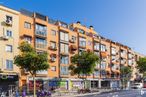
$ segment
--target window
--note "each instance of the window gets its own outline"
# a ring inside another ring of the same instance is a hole
[[[92,41],[88,40],[88,45],[91,46],[92,45]]]
[[[46,40],[41,38],[36,38],[36,47],[39,48],[46,48],[46,44],[47,44]]]
[[[61,66],[60,70],[61,68],[60,72],[61,71],[62,76],[63,75],[68,75],[68,67],[66,66]]]
[[[69,53],[69,49],[68,44],[60,43],[60,51],[63,53]]]
[[[78,29],[78,32],[84,34],[85,34],[85,31],[81,29]]]
[[[6,32],[6,36],[11,37],[12,37],[12,31],[8,30]]]
[[[102,44],[101,45],[101,51],[105,52],[106,50],[106,46]]]
[[[11,70],[13,69],[13,61],[11,60],[6,60],[6,69]]]
[[[62,32],[60,32],[60,40],[63,41],[68,42],[69,41],[69,37],[68,33]]]
[[[101,62],[101,69],[106,69],[106,62]]]
[[[94,42],[96,43],[94,43],[94,48],[95,50],[99,50],[99,43]]]
[[[71,36],[70,40],[71,42],[75,42],[76,41],[76,37],[75,36]]]
[[[25,28],[30,29],[31,29],[31,23],[27,22],[25,22],[24,25]]]
[[[114,54],[115,56],[116,52],[116,48],[112,47],[111,50],[112,48],[112,54]]]
[[[35,31],[37,35],[46,36],[47,34],[47,27],[43,25],[37,24],[34,26],[36,27],[36,31]]]
[[[7,14],[6,18],[6,22],[11,24],[12,22],[12,16],[8,16]]]
[[[56,71],[56,66],[51,66],[51,71]]]
[[[80,54],[85,51],[85,49],[79,48],[79,54]]]
[[[86,47],[86,39],[81,37],[79,37],[79,46]]]
[[[99,71],[94,71],[94,75],[97,76],[99,76]]]
[[[55,30],[51,30],[51,34],[52,36],[56,36],[56,31]]]
[[[69,64],[69,57],[67,56],[61,56],[61,64]]]
[[[12,52],[12,45],[6,45],[6,51],[8,52]]]
[[[26,37],[25,35],[24,40],[30,44],[32,39],[31,37],[27,36]]]
[[[56,48],[56,42],[50,42],[50,46],[53,48]]]

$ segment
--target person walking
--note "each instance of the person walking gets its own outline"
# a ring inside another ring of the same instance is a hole
[[[26,93],[25,90],[23,90],[22,95],[22,97],[26,97]]]

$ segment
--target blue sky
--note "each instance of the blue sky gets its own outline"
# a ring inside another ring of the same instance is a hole
[[[146,0],[0,0],[0,3],[11,8],[19,10],[20,8],[24,8],[32,11],[36,11],[45,15],[49,16],[49,17],[57,20],[61,20],[65,22],[70,23],[78,21],[81,21],[81,23],[87,26],[93,25],[96,31],[103,36],[113,40],[124,44],[129,46],[136,51],[146,55]]]

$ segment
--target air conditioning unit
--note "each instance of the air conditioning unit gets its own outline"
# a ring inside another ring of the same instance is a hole
[[[12,25],[12,21],[11,20],[7,20],[5,21],[6,25]]]
[[[57,59],[53,57],[52,56],[50,60],[53,62],[57,61],[55,60]]]
[[[57,50],[57,47],[55,46],[50,46],[50,49],[53,50]]]
[[[7,36],[2,36],[1,38],[4,40],[8,40],[10,38]]]
[[[75,43],[75,38],[72,37],[70,40],[71,43]]]

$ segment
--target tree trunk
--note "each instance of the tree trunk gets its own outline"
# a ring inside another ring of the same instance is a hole
[[[33,84],[34,88],[34,92],[33,90],[34,94],[33,92],[33,97],[36,97],[36,86],[35,75],[33,75],[33,82],[34,86]]]

